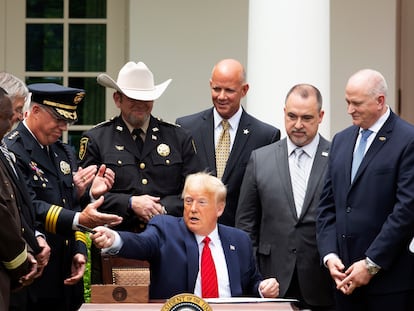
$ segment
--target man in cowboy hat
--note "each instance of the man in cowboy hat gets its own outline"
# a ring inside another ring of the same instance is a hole
[[[98,125],[84,134],[81,140],[79,152],[80,165],[103,164],[115,171],[115,181],[111,191],[105,195],[105,202],[99,209],[123,216],[123,222],[115,229],[130,231],[141,231],[145,228],[145,224],[155,215],[162,214],[169,214],[175,216],[182,216],[183,204],[180,198],[186,175],[202,170],[196,158],[196,152],[191,136],[177,125],[165,122],[151,115],[154,102],[165,91],[171,80],[155,85],[152,73],[143,62],[128,62],[121,68],[116,82],[106,74],[101,74],[96,78],[100,85],[114,89],[113,98],[115,104],[120,110],[120,115]],[[92,248],[92,283],[101,283],[100,253],[98,249]]]
[[[18,169],[22,174],[18,179],[27,183],[33,202],[36,218],[41,224],[47,240],[51,248],[51,256],[43,273],[29,289],[29,296],[31,300],[28,304],[29,310],[77,310],[83,302],[83,275],[85,270],[87,254],[86,237],[82,232],[76,230],[79,224],[90,226],[98,224],[118,224],[122,220],[119,216],[100,213],[96,210],[103,202],[102,194],[110,188],[114,179],[114,172],[101,165],[98,171],[97,166],[86,167],[73,174],[77,169],[76,159],[71,150],[58,139],[70,124],[77,120],[77,106],[83,99],[85,92],[81,89],[71,88],[52,83],[38,83],[27,86],[32,95],[32,100],[28,116],[5,139],[9,149],[15,156]],[[91,200],[91,196],[96,201],[88,204],[81,213],[81,207]]]

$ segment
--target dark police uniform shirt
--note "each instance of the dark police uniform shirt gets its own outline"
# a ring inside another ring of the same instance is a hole
[[[183,204],[181,195],[186,175],[202,170],[196,156],[196,152],[192,137],[178,125],[165,122],[152,116],[151,115],[142,152],[140,152],[127,126],[120,116],[99,124],[85,133],[81,140],[79,154],[79,165],[83,167],[93,164],[105,164],[115,172],[115,182],[110,192],[105,195],[105,200],[100,209],[123,217],[125,221],[116,229],[132,231],[142,229],[142,225],[129,206],[130,196],[146,194],[159,197],[168,214],[175,216],[181,216],[183,211]]]
[[[72,172],[77,170],[74,155],[70,155],[70,151],[60,140],[49,146],[50,152],[50,157],[21,121],[16,129],[7,136],[5,141],[10,151],[14,153],[17,164],[26,181],[33,200],[37,220],[41,222],[47,240],[52,252],[48,265],[41,276],[32,286],[36,297],[44,299],[61,299],[65,296],[73,306],[81,303],[83,299],[83,281],[71,287],[70,294],[65,293],[68,289],[63,285],[63,280],[71,275],[71,264],[73,255],[80,253],[87,256],[86,237],[82,232],[72,230],[73,219],[76,212],[81,210],[74,185]]]

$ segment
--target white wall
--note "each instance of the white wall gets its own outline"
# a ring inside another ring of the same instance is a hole
[[[155,103],[153,114],[173,123],[177,117],[199,111],[212,106],[209,88],[209,79],[213,65],[222,58],[236,58],[246,65],[247,57],[248,0],[210,0],[206,1],[196,0],[130,0],[130,37],[129,58],[135,61],[143,61],[153,71],[156,84],[160,83],[169,78],[174,79],[166,91]]]
[[[211,0],[207,1],[195,0],[130,0],[129,59],[144,61],[153,72],[157,83],[173,77],[173,81],[167,91],[154,105],[154,114],[172,122],[179,116],[195,112],[211,106],[208,82],[212,66],[220,59],[230,57],[238,59],[247,67],[248,21],[248,0]],[[323,97],[325,104],[330,106],[330,117],[323,122],[330,122],[330,136],[352,123],[346,112],[344,93],[345,83],[351,74],[359,69],[368,67],[376,69],[383,73],[388,82],[390,91],[389,104],[394,108],[396,72],[396,0],[330,0],[330,59],[325,59],[330,65],[330,98]],[[281,29],[300,23],[300,19],[291,23],[281,22]],[[269,111],[263,111],[260,115],[266,115]],[[277,72],[282,77],[286,72]]]
[[[394,109],[396,96],[395,86],[396,80],[396,0],[331,0],[331,125],[331,135],[351,124],[351,119],[346,112],[346,104],[344,98],[344,89],[349,76],[358,70],[364,68],[370,68],[378,70],[384,75],[389,87],[389,105]]]

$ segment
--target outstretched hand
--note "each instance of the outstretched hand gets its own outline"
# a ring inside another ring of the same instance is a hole
[[[102,213],[98,211],[98,207],[100,207],[104,201],[104,197],[102,195],[99,199],[92,203],[88,204],[80,214],[79,221],[80,224],[91,228],[98,226],[105,225],[114,226],[120,224],[123,218],[117,215],[113,214]]]

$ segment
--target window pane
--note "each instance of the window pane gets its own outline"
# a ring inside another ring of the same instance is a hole
[[[102,24],[71,24],[69,28],[69,71],[78,71],[82,72],[87,71],[106,71],[106,25]]]
[[[69,18],[106,18],[106,0],[70,0],[69,5]]]
[[[63,24],[26,24],[26,71],[63,71]]]
[[[27,85],[35,83],[54,83],[58,84],[63,85],[63,78],[61,77],[26,77],[26,81],[25,81]]]
[[[79,150],[80,140],[82,136],[83,132],[84,131],[78,131],[70,130],[68,133],[68,140],[67,144],[71,147],[73,151],[75,156],[77,157]]]
[[[75,125],[94,125],[101,122],[105,120],[105,89],[96,83],[96,77],[91,78],[69,78],[69,86],[72,87],[84,89],[87,92],[84,99],[77,108],[78,120]]]
[[[26,14],[27,18],[63,18],[63,0],[26,0]]]

